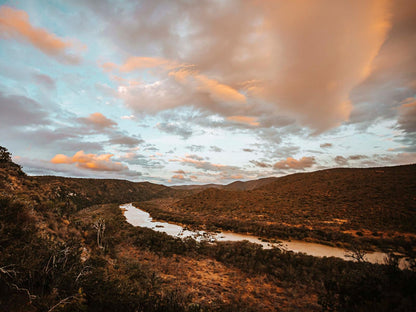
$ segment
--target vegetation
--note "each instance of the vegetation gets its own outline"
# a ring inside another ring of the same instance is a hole
[[[148,183],[136,183],[114,180],[68,179],[53,177],[29,177],[17,173],[13,165],[0,168],[0,311],[275,311],[414,311],[416,304],[416,267],[399,271],[397,260],[393,254],[385,265],[374,265],[362,261],[354,262],[333,258],[317,258],[276,249],[264,250],[258,245],[246,242],[198,243],[191,239],[183,240],[144,228],[134,227],[127,223],[118,205],[129,201],[134,197],[137,201],[168,202],[166,198],[179,198],[191,193]]]
[[[253,234],[271,238],[313,240],[332,244],[337,243],[341,245],[360,244],[366,248],[392,248],[399,245],[406,249],[416,245],[416,179],[416,165],[394,167],[363,169],[332,169],[310,173],[296,174],[274,179],[260,180],[257,188],[245,190],[244,186],[239,186],[242,191],[232,190],[228,187],[203,189],[199,192],[178,199],[156,200],[138,204],[158,219],[169,220],[191,225],[204,226],[211,230],[220,229]],[[231,189],[235,189],[235,185],[231,184]],[[249,187],[254,184],[250,180]]]

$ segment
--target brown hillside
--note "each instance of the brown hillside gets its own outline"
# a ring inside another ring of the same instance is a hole
[[[113,203],[123,203],[140,200],[148,200],[153,198],[171,196],[180,196],[181,191],[172,189],[166,186],[145,182],[132,182],[124,180],[108,179],[98,179],[68,178],[53,176],[27,176],[15,170],[15,167],[9,165],[7,166],[0,166],[0,193],[9,194],[18,194],[29,198],[38,202],[43,202],[47,201],[54,202],[66,203],[66,206],[74,206],[78,209],[96,204]]]
[[[225,217],[275,222],[293,225],[318,226],[325,226],[342,223],[349,228],[359,229],[361,227],[373,230],[390,230],[416,233],[416,165],[405,166],[365,169],[335,169],[291,175],[276,179],[270,183],[253,190],[245,191],[231,191],[215,189],[209,189],[183,199],[177,203],[177,208],[183,212],[198,212],[206,215],[213,214],[219,214]]]
[[[403,166],[362,169],[333,169],[307,173],[302,173],[266,180],[271,182],[250,190],[237,191],[213,188],[206,189],[178,200],[159,200],[139,204],[142,208],[148,211],[156,218],[179,222],[186,224],[206,227],[211,230],[218,229],[253,233],[260,236],[272,238],[280,238],[311,239],[329,243],[348,242],[359,239],[372,245],[381,243],[380,238],[384,239],[383,245],[404,244],[403,238],[415,237],[416,227],[416,165]]]

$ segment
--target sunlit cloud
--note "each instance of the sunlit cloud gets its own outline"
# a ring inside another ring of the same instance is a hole
[[[117,123],[110,119],[106,117],[102,114],[98,112],[90,114],[88,117],[84,117],[77,119],[81,122],[91,126],[95,128],[101,129],[108,128],[114,128],[117,124]]]
[[[31,24],[29,20],[29,16],[25,11],[6,6],[0,6],[0,38],[6,39],[15,38],[27,41],[46,54],[60,58],[71,63],[77,63],[79,58],[68,53],[68,49],[74,47],[74,43],[60,38],[54,34],[45,29],[36,27]]]
[[[241,116],[231,116],[226,118],[228,119],[226,120],[238,123],[246,124],[252,126],[259,126],[259,123],[255,117]]]
[[[298,160],[291,157],[289,157],[285,160],[283,160],[275,163],[273,166],[274,169],[303,169],[312,167],[316,162],[314,157],[302,157],[302,158]]]
[[[86,154],[81,150],[76,153],[72,156],[67,156],[63,154],[58,154],[54,156],[51,160],[52,163],[57,164],[76,164],[77,167],[90,170],[99,171],[119,171],[128,170],[127,166],[123,165],[119,162],[114,162],[110,159],[115,155],[111,154],[103,154],[99,155],[95,154]]]
[[[162,67],[167,69],[177,67],[177,66],[178,65],[173,62],[166,59],[161,58],[149,57],[131,57],[126,60],[124,64],[119,67],[120,70],[124,72],[128,72],[139,69],[151,68],[158,67]]]

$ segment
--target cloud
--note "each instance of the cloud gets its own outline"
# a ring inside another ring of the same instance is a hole
[[[336,156],[334,159],[334,160],[337,164],[341,166],[345,166],[348,165],[348,159],[344,158],[346,157],[340,156]]]
[[[243,110],[246,98],[242,93],[230,86],[208,77],[195,70],[192,65],[184,65],[186,66],[169,71],[162,70],[157,73],[158,80],[152,82],[133,85],[123,85],[118,88],[119,92],[119,97],[124,100],[126,106],[139,113],[155,113],[168,110],[173,108],[191,106],[195,108],[205,110],[212,113],[231,114],[236,111],[237,103]],[[154,60],[154,64],[158,64],[158,60]],[[145,58],[149,60],[152,58]]]
[[[409,98],[404,101],[404,102],[399,108],[399,112],[398,125],[399,129],[400,129],[407,133],[415,133],[416,131],[416,98]]]
[[[250,160],[250,164],[251,163],[256,166],[262,168],[267,168],[272,167],[272,165],[267,163],[254,160]]]
[[[397,140],[397,141],[403,145],[400,149],[406,152],[416,152],[416,99],[412,97],[413,98],[408,98],[403,101],[401,106],[398,109],[399,114],[397,122],[397,128],[403,131],[403,137]]]
[[[323,148],[329,148],[333,146],[333,144],[331,143],[324,143],[320,144],[320,147]]]
[[[239,170],[239,168],[234,166],[230,166],[219,164],[214,164],[208,161],[205,161],[204,158],[197,155],[192,155],[186,154],[185,157],[181,157],[176,159],[172,159],[169,161],[174,162],[179,162],[182,164],[206,171],[222,172],[223,171],[234,171]]]
[[[312,167],[316,162],[314,157],[302,157],[301,159],[297,160],[291,157],[289,157],[285,160],[283,160],[275,163],[273,166],[274,169],[303,169]]]
[[[334,160],[338,165],[343,166],[349,166],[351,160],[356,161],[354,166],[367,167],[375,167],[391,165],[400,165],[416,163],[416,152],[403,152],[405,153],[387,154],[374,154],[370,156],[360,155],[353,155],[348,157],[338,156],[335,157]]]
[[[336,126],[343,122],[348,120],[352,107],[349,96],[352,89],[364,80],[371,71],[371,65],[385,39],[389,26],[388,1],[350,1],[341,5],[336,2],[328,0],[304,2],[299,0],[287,2],[263,2],[266,16],[266,27],[279,39],[272,43],[272,48],[282,61],[273,60],[278,62],[273,69],[279,68],[272,83],[265,83],[263,94],[270,102],[277,98],[279,107],[295,114],[301,123],[321,132]]]
[[[305,1],[300,0],[290,1],[202,1],[196,6],[184,1],[159,1],[134,5],[124,11],[122,5],[103,0],[99,4],[83,3],[102,24],[102,32],[118,49],[135,61],[137,66],[133,66],[128,57],[124,64],[134,70],[123,74],[132,75],[134,71],[147,70],[155,79],[137,88],[130,89],[131,97],[126,98],[126,105],[138,112],[154,112],[175,107],[192,106],[200,110],[208,110],[225,118],[232,116],[255,116],[262,127],[272,127],[277,119],[285,117],[287,121],[320,133],[344,123],[371,123],[380,118],[394,117],[395,113],[390,109],[406,97],[414,95],[415,83],[415,46],[410,44],[416,30],[415,23],[416,6],[414,0],[372,0],[364,1],[354,0],[343,3],[329,0]],[[204,79],[197,79],[198,74],[230,88],[238,100],[231,101],[204,83]],[[171,73],[171,77],[166,77],[166,72]],[[117,70],[119,64],[111,70]]]
[[[187,173],[183,170],[177,170],[175,171],[174,172],[174,173],[179,174],[185,175]]]
[[[223,149],[217,146],[210,146],[210,151],[215,152],[223,152]]]
[[[45,29],[35,27],[30,23],[28,14],[24,11],[18,10],[4,5],[0,7],[0,38],[2,37],[7,39],[12,38],[21,39],[30,43],[45,54],[52,56],[69,63],[79,63],[79,58],[68,53],[69,48],[73,47],[73,43],[62,39]]]
[[[351,155],[347,157],[340,156],[336,156],[334,159],[334,160],[338,165],[343,166],[348,166],[350,163],[350,161],[362,161],[368,159],[369,157],[365,155],[361,155],[357,154],[358,155]],[[372,164],[374,165],[378,164],[376,163]]]
[[[360,160],[368,158],[366,155],[352,155],[347,158],[350,160]]]
[[[89,134],[93,134],[104,134],[108,136],[108,143],[120,145],[130,147],[134,147],[145,142],[139,136],[139,138],[132,136],[127,135],[123,132],[117,129],[117,123],[111,119],[107,118],[102,114],[98,112],[90,114],[88,117],[77,118],[77,121],[84,125],[88,127],[87,132],[91,128],[95,130],[95,133],[94,131]]]
[[[121,171],[128,170],[127,166],[123,165],[119,162],[114,162],[110,159],[115,155],[111,154],[103,154],[99,155],[95,154],[86,154],[81,150],[76,153],[71,157],[67,156],[63,154],[57,154],[51,159],[51,163],[58,164],[73,164],[75,163],[77,167],[90,170],[99,171]]]
[[[91,114],[87,117],[78,118],[78,120],[86,125],[91,126],[96,129],[114,128],[117,124],[117,123],[110,119],[109,119],[102,114],[98,112]]]
[[[187,127],[174,123],[169,123],[161,122],[156,124],[156,128],[161,131],[170,134],[174,134],[180,136],[184,139],[187,139],[193,134],[192,130]]]
[[[121,116],[120,118],[126,120],[133,120],[137,118],[133,115],[123,115],[125,116]]]
[[[6,126],[11,127],[41,125],[45,125],[51,123],[48,119],[48,114],[42,107],[39,103],[29,98],[24,96],[14,95],[6,95],[0,91],[0,123],[3,127]]]
[[[119,70],[123,71],[124,72],[130,72],[134,70],[141,69],[160,67],[167,68],[167,69],[176,67],[177,65],[173,62],[166,59],[154,57],[131,57],[127,59],[123,65],[119,66]],[[108,68],[112,68],[117,67],[117,65],[113,65],[111,66],[107,65],[106,67]]]
[[[184,175],[180,174],[176,174],[178,175],[174,175],[170,178],[172,179],[183,180],[185,179]]]
[[[192,77],[191,82],[186,82],[192,84],[196,81],[197,90],[201,92],[207,92],[211,96],[213,100],[220,101],[229,102],[242,103],[246,102],[246,97],[242,94],[230,86],[219,82],[215,79],[211,79],[201,74],[194,75],[188,76],[185,78]],[[180,79],[185,79],[182,75]]]
[[[412,0],[396,0],[391,2],[391,22],[392,26],[387,38],[374,60],[372,64],[371,74],[360,85],[355,88],[351,94],[351,99],[354,104],[354,109],[351,115],[350,122],[358,125],[362,128],[366,128],[378,120],[395,118],[398,112],[396,108],[401,105],[404,99],[414,96],[416,89],[416,73],[413,68],[416,68],[416,45],[410,44],[416,35],[416,2]]]
[[[228,119],[226,120],[238,123],[246,124],[252,126],[259,126],[259,123],[255,117],[241,116],[231,116],[226,118]]]
[[[114,132],[108,134],[109,139],[107,143],[120,145],[128,147],[135,147],[140,144],[144,143],[143,139],[130,136],[127,135],[122,132],[118,131]]]
[[[188,145],[190,146],[186,146],[186,148],[193,152],[202,152],[205,148],[205,146],[201,145]]]
[[[49,76],[41,73],[34,73],[33,75],[35,79],[36,82],[50,90],[54,90],[56,86],[55,82],[56,81]]]
[[[166,162],[164,160],[151,158],[145,155],[132,152],[129,152],[119,158],[121,160],[129,164],[130,165],[138,165],[144,168],[151,169],[159,169],[164,168],[164,166]]]

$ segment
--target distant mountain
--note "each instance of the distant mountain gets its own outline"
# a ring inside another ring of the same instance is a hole
[[[270,183],[274,181],[279,178],[273,177],[265,178],[243,182],[244,181],[236,181],[226,185],[216,184],[194,185],[190,185],[172,186],[173,189],[184,190],[202,191],[209,188],[213,188],[225,190],[235,190],[233,191],[241,190],[239,191],[246,190],[251,190]]]
[[[203,185],[179,185],[171,186],[171,188],[178,190],[185,190],[200,191],[209,188],[216,188],[221,189],[225,187],[225,185],[217,184],[205,184]]]

